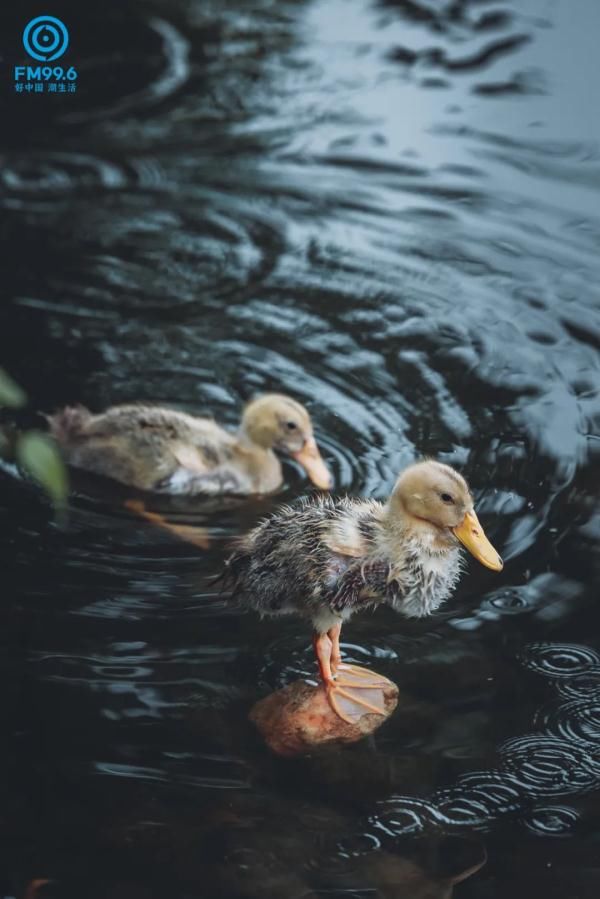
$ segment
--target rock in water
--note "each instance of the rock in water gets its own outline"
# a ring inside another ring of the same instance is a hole
[[[357,693],[368,699],[369,703],[381,709],[380,714],[356,706],[352,723],[343,720],[330,705],[324,685],[315,686],[303,681],[296,681],[264,698],[255,704],[250,713],[250,718],[257,727],[270,749],[280,755],[289,757],[307,753],[319,748],[336,743],[346,744],[355,742],[375,731],[389,718],[398,703],[398,688],[393,682],[379,674],[354,666],[345,666],[357,676]]]

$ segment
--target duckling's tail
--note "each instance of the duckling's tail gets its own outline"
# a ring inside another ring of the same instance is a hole
[[[73,407],[66,407],[53,415],[45,415],[52,435],[60,444],[68,446],[83,436],[92,416],[91,412],[85,407],[80,405]]]

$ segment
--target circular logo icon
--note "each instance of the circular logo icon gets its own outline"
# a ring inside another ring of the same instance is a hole
[[[23,35],[23,44],[26,51],[32,58],[42,61],[51,61],[60,58],[68,48],[69,40],[69,34],[67,28],[61,20],[55,17],[47,15],[42,15],[31,20],[25,28]]]

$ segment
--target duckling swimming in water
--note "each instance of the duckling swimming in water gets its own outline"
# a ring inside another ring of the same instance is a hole
[[[172,494],[240,494],[269,493],[282,484],[282,467],[274,451],[286,454],[301,464],[314,484],[324,490],[332,486],[332,478],[318,450],[309,414],[301,404],[282,394],[266,394],[252,401],[245,407],[237,433],[230,433],[210,419],[196,417],[174,410],[146,405],[125,405],[112,407],[97,416],[83,407],[67,408],[48,418],[51,432],[61,446],[68,462],[74,466],[106,476],[139,489]]]
[[[240,540],[237,548],[228,561],[226,573],[242,603],[265,615],[298,614],[312,623],[319,671],[333,708],[343,720],[351,721],[357,707],[378,713],[381,709],[369,703],[367,691],[378,686],[360,678],[366,670],[342,664],[339,641],[342,624],[356,612],[385,602],[407,617],[421,617],[431,614],[450,596],[460,576],[461,543],[486,567],[500,572],[503,561],[487,539],[476,516],[469,487],[459,472],[444,464],[429,460],[409,466],[399,477],[388,501],[336,499],[326,496],[302,500],[295,506],[282,508]]]

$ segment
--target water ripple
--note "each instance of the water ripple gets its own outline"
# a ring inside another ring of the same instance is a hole
[[[532,643],[523,648],[520,655],[520,660],[524,666],[537,673],[555,679],[571,678],[600,667],[600,653],[589,647],[576,644],[562,643]]]
[[[523,787],[531,797],[540,797],[558,795],[588,791],[600,785],[600,750],[590,754],[590,749],[567,740],[545,735],[531,735],[510,739],[500,746],[499,750],[504,766],[519,785]]]
[[[447,826],[452,826],[487,829],[499,815],[520,812],[526,799],[526,793],[519,779],[503,772],[493,771],[477,771],[460,777],[451,787],[433,794],[431,800],[435,804]]]
[[[556,805],[538,807],[534,812],[525,817],[524,822],[528,829],[538,836],[568,836],[579,820],[579,815],[577,811],[566,806]]]
[[[414,836],[422,833],[434,825],[441,823],[442,816],[434,802],[413,797],[395,796],[381,804],[381,812],[371,819],[370,823],[376,835],[395,838],[403,836]]]
[[[570,740],[579,745],[589,743],[595,746],[600,746],[600,697],[597,689],[595,693],[582,698],[547,707],[540,710],[536,717],[536,724],[558,737]]]
[[[64,121],[71,124],[93,121],[97,119],[119,118],[124,113],[133,111],[138,112],[172,95],[184,85],[189,76],[189,42],[171,23],[163,19],[156,17],[149,20],[146,27],[160,39],[163,62],[157,74],[150,78],[141,90],[120,97],[109,105],[93,107],[64,115]],[[104,60],[99,60],[96,65],[96,76],[101,77],[101,69],[107,69],[112,61],[108,58]],[[137,38],[141,43],[144,39],[138,35]]]

